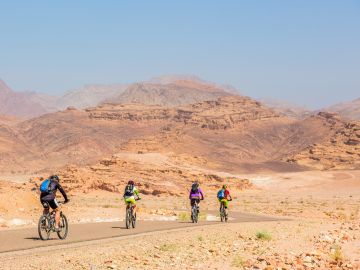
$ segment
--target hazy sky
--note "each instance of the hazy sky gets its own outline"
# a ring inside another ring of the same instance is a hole
[[[111,1],[89,0],[33,1],[0,0],[0,78],[4,80],[15,90],[34,90],[51,94],[60,94],[88,83],[116,83],[137,81],[164,74],[194,74],[204,79],[236,86],[243,94],[255,97],[268,97],[287,100],[315,108],[342,101],[360,97],[360,1],[302,0],[267,1],[253,0],[245,1],[175,0]]]

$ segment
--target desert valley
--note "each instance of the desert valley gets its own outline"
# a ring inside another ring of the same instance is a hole
[[[58,97],[12,91],[4,82],[0,81],[0,225],[1,233],[22,229],[35,228],[42,209],[39,199],[40,177],[58,174],[65,190],[69,193],[70,203],[63,206],[71,225],[101,222],[123,222],[125,208],[122,199],[123,189],[129,179],[134,179],[144,197],[139,203],[139,222],[188,223],[190,210],[188,195],[192,182],[198,179],[205,194],[205,199],[201,204],[201,221],[206,225],[117,239],[98,243],[65,247],[56,251],[55,258],[48,263],[50,268],[77,269],[319,269],[360,269],[360,121],[359,100],[339,104],[316,111],[244,96],[234,88],[204,81],[192,76],[166,76],[135,84],[90,85]],[[0,269],[44,269],[45,251],[35,249],[19,256],[15,251],[0,254]],[[227,224],[219,223],[216,192],[224,183],[228,185],[234,199],[230,205],[230,218],[233,212],[234,219]],[[254,219],[242,222],[240,213],[254,214]],[[273,220],[261,220],[264,215]]]

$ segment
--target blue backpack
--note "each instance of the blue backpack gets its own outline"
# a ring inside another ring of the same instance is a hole
[[[51,180],[47,179],[45,180],[44,180],[40,186],[40,191],[43,192],[49,192],[50,185],[50,181]]]
[[[225,190],[222,189],[218,191],[217,196],[218,199],[223,199],[225,196]]]

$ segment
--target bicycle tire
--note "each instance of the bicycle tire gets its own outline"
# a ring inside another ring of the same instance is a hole
[[[48,216],[46,215],[42,215],[39,220],[38,225],[38,232],[40,239],[44,241],[45,240],[49,240],[50,236],[51,229],[50,226],[50,221]],[[42,231],[43,232],[44,230],[42,229],[45,229],[45,233],[47,233],[43,235]],[[43,223],[45,220],[45,226]]]
[[[135,214],[133,215],[132,216],[132,220],[131,225],[132,223],[132,228],[135,228],[136,226],[136,214]]]
[[[125,224],[127,229],[131,228],[130,227],[131,217],[131,213],[129,209],[126,210],[126,215]]]
[[[192,221],[193,223],[197,223],[198,221],[198,215],[197,208],[198,207],[194,206],[192,208]]]
[[[225,220],[225,218],[224,205],[225,204],[221,203],[220,212],[220,216],[221,222],[224,222]]]
[[[58,237],[62,240],[66,239],[66,238],[68,234],[68,222],[66,216],[64,214],[60,213],[61,217],[60,215],[60,225],[61,231],[57,232]],[[60,233],[65,232],[62,234]]]

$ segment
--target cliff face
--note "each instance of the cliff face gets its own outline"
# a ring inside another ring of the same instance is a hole
[[[308,145],[305,149],[287,159],[288,162],[293,162],[313,168],[326,170],[327,169],[360,169],[360,123],[355,121],[348,122],[343,120],[335,114],[325,113],[319,113],[317,117],[323,118],[324,125],[327,125],[331,128],[328,134],[324,139],[324,140],[318,143]]]
[[[114,120],[124,120],[141,122],[153,120],[180,123],[197,126],[210,129],[221,129],[232,128],[246,121],[261,120],[279,117],[276,113],[257,102],[245,97],[235,96],[230,96],[217,99],[214,101],[206,101],[186,106],[182,106],[177,108],[169,108],[158,106],[146,106],[138,104],[120,105],[114,105],[106,104],[97,108],[92,108],[85,110],[89,113],[89,117],[93,119]]]

